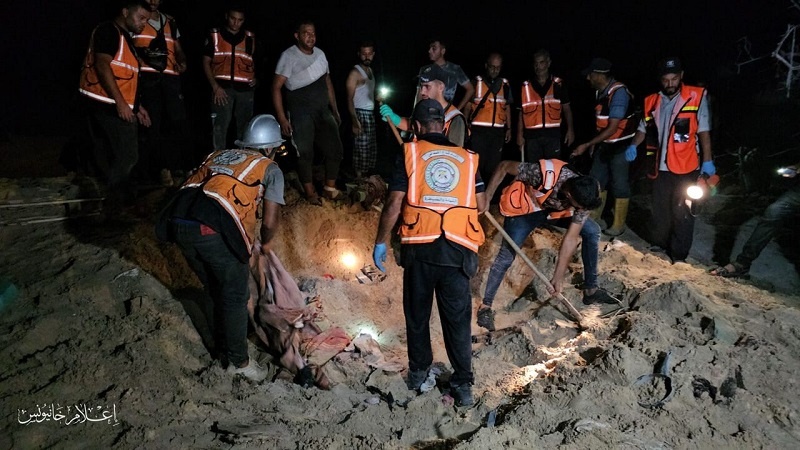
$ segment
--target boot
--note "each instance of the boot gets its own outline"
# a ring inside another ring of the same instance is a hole
[[[602,214],[606,204],[607,195],[607,191],[601,191],[600,194],[601,203],[599,207],[591,211],[590,216],[594,221],[599,223]]]
[[[625,224],[629,206],[629,199],[625,198],[626,199],[616,199],[614,209],[614,221],[612,227],[605,230],[604,233],[610,236],[619,236],[627,229]]]

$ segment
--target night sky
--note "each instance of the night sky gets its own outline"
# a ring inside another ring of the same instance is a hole
[[[655,89],[655,64],[663,56],[676,55],[682,58],[688,82],[705,81],[712,91],[735,72],[736,40],[748,34],[757,57],[771,53],[788,23],[800,21],[800,11],[791,8],[788,0],[761,1],[589,1],[567,0],[553,2],[498,0],[468,7],[466,2],[396,2],[352,0],[348,1],[302,2],[243,1],[248,11],[246,26],[257,34],[262,51],[257,73],[262,85],[257,94],[256,113],[272,112],[269,88],[275,63],[281,51],[293,44],[292,32],[298,19],[309,18],[317,23],[317,46],[327,52],[341,115],[347,117],[343,86],[348,71],[355,62],[356,44],[362,39],[372,39],[378,51],[374,66],[380,82],[388,83],[396,92],[390,102],[400,114],[410,112],[416,73],[421,65],[427,64],[427,41],[435,35],[449,43],[446,59],[460,64],[471,77],[482,72],[486,55],[494,49],[506,55],[503,75],[515,86],[531,75],[532,52],[541,47],[549,48],[553,58],[552,71],[565,79],[571,90],[576,117],[591,113],[592,94],[579,72],[595,56],[603,56],[614,62],[617,78],[627,83],[638,99]],[[109,0],[28,1],[11,3],[2,15],[10,26],[13,44],[5,48],[4,67],[14,80],[3,103],[4,127],[13,134],[68,134],[76,118],[74,109],[79,71],[92,29],[100,21],[112,18],[116,10]],[[226,3],[219,1],[163,0],[162,10],[175,15],[183,36],[181,41],[190,59],[189,70],[183,77],[187,105],[199,124],[207,115],[209,90],[200,66],[202,44],[208,29],[221,21]]]

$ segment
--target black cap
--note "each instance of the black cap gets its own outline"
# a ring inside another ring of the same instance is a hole
[[[658,67],[659,72],[659,76],[661,76],[672,73],[677,75],[683,71],[681,62],[678,58],[674,57],[669,57],[671,58],[666,58],[660,61]]]
[[[428,66],[420,73],[419,78],[421,83],[425,83],[436,80],[440,81],[446,84],[447,83],[448,75],[441,67],[434,63]]]
[[[582,75],[585,77],[589,75],[589,73],[593,72],[602,73],[610,73],[612,67],[612,63],[608,60],[603,58],[593,58],[588,67],[582,71]]]
[[[412,119],[422,122],[428,122],[436,120],[444,120],[444,109],[438,101],[431,99],[424,99],[419,101],[415,107],[412,115]]]

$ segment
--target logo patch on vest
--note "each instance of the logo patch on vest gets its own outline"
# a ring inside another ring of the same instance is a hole
[[[215,156],[209,166],[209,168],[212,172],[225,174],[231,176],[234,174],[234,170],[226,166],[234,166],[245,161],[248,155],[233,151],[225,151]]]
[[[444,158],[432,160],[425,169],[425,180],[427,185],[436,192],[443,193],[448,193],[454,190],[458,184],[460,175],[458,169],[454,163]]]

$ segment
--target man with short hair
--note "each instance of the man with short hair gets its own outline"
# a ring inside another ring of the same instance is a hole
[[[625,85],[614,78],[612,72],[612,63],[605,58],[594,58],[589,65],[582,73],[589,83],[596,91],[595,117],[597,134],[590,140],[577,146],[572,153],[572,157],[581,155],[591,149],[592,161],[590,175],[600,182],[602,204],[591,214],[595,220],[599,220],[604,208],[607,196],[606,188],[609,183],[612,196],[615,200],[613,225],[603,231],[606,235],[619,236],[624,232],[630,197],[629,164],[625,156],[626,149],[634,134],[636,125],[634,110],[633,96]]]
[[[520,103],[521,112],[518,119],[517,138],[517,145],[524,149],[525,155],[525,161],[532,162],[551,158],[565,159],[561,152],[562,136],[562,128],[565,132],[563,143],[567,148],[573,143],[575,139],[569,94],[561,78],[550,74],[551,61],[550,53],[543,48],[534,53],[533,57],[535,78],[523,82]]]
[[[480,155],[480,163],[479,168],[482,177],[488,179],[492,174],[501,160],[503,147],[511,138],[511,109],[512,99],[508,80],[500,77],[503,61],[502,55],[496,52],[491,52],[488,57],[485,64],[485,78],[477,76],[474,83],[476,91],[471,103],[467,104],[470,127],[470,147]]]
[[[600,232],[599,226],[589,217],[590,211],[600,204],[600,184],[592,177],[580,175],[572,170],[561,160],[551,159],[532,162],[502,161],[487,185],[486,196],[492,196],[505,177],[510,175],[515,177],[515,182],[505,188],[500,200],[500,211],[505,217],[503,227],[519,248],[536,228],[545,225],[549,219],[568,228],[559,248],[554,275],[551,280],[554,290],[550,293],[554,295],[561,292],[568,265],[582,239],[581,253],[584,269],[583,304],[616,303],[604,290],[598,288],[597,272]],[[483,300],[478,312],[478,325],[489,330],[494,330],[494,313],[491,308],[497,291],[516,254],[511,245],[504,240],[497,256],[489,271]]]
[[[227,9],[224,27],[212,29],[205,43],[203,62],[204,73],[212,89],[211,113],[213,118],[213,141],[214,149],[226,149],[228,131],[232,118],[236,124],[236,140],[241,138],[253,114],[254,100],[254,90],[257,83],[255,68],[256,39],[254,33],[243,28],[245,20],[245,13],[242,7],[233,6]]]
[[[652,219],[650,224],[651,238],[656,250],[666,251],[674,263],[687,259],[693,241],[694,217],[686,203],[686,189],[696,182],[699,176],[716,174],[711,145],[711,120],[706,88],[684,85],[683,80],[683,69],[679,58],[670,57],[659,62],[659,71],[661,90],[645,98],[643,119],[639,123],[635,136],[626,151],[627,161],[633,161],[637,156],[637,146],[646,140],[648,149],[655,155],[649,170],[649,177],[654,178],[653,187]]]
[[[109,189],[109,206],[118,207],[118,203],[132,200],[133,192],[129,185],[131,172],[138,159],[138,124],[150,127],[150,118],[145,108],[140,105],[138,94],[138,85],[140,64],[131,35],[142,32],[150,16],[149,5],[139,0],[126,0],[114,20],[99,24],[93,32],[81,74],[79,91],[87,101],[91,126],[101,131],[108,147],[105,153],[96,155],[98,165],[105,170],[105,176]]]
[[[374,169],[377,161],[377,141],[374,112],[375,92],[375,77],[371,66],[375,53],[374,44],[369,41],[361,42],[357,55],[359,59],[359,63],[355,65],[348,75],[346,82],[348,109],[352,122],[353,144],[353,168],[357,178],[361,178]]]
[[[296,44],[285,50],[281,55],[276,67],[272,85],[273,105],[284,136],[291,136],[299,154],[298,169],[298,177],[304,188],[306,200],[313,205],[322,205],[322,200],[317,193],[312,180],[312,173],[315,146],[322,151],[325,170],[324,196],[331,200],[341,198],[344,194],[335,187],[343,154],[343,150],[338,128],[341,123],[334,90],[325,53],[316,46],[316,32],[314,22],[304,21],[299,24],[294,34]]]
[[[460,86],[466,91],[456,107],[460,112],[471,100],[474,93],[474,87],[469,78],[460,66],[449,61],[445,60],[446,46],[445,42],[439,38],[434,38],[429,43],[428,54],[431,64],[422,67],[419,72],[420,76],[429,68],[434,65],[438,66],[442,70],[445,75],[443,81],[445,85],[443,94],[445,101],[453,103],[458,86]],[[415,98],[415,104],[424,97],[421,96],[422,79],[420,79],[417,88],[417,94]]]
[[[408,384],[410,389],[420,389],[433,362],[430,338],[430,319],[433,297],[435,293],[448,357],[453,368],[453,374],[450,378],[451,394],[458,406],[468,406],[474,403],[471,388],[474,378],[471,363],[471,310],[470,279],[477,271],[479,246],[484,242],[484,234],[478,219],[478,211],[485,207],[486,200],[483,190],[483,183],[477,170],[478,154],[454,145],[443,136],[444,111],[440,103],[432,99],[423,99],[416,106],[410,120],[419,140],[404,144],[403,158],[399,158],[394,175],[389,184],[390,194],[381,216],[373,254],[374,264],[383,272],[390,233],[400,217],[401,265],[403,269],[403,304],[406,323],[409,366]]]

